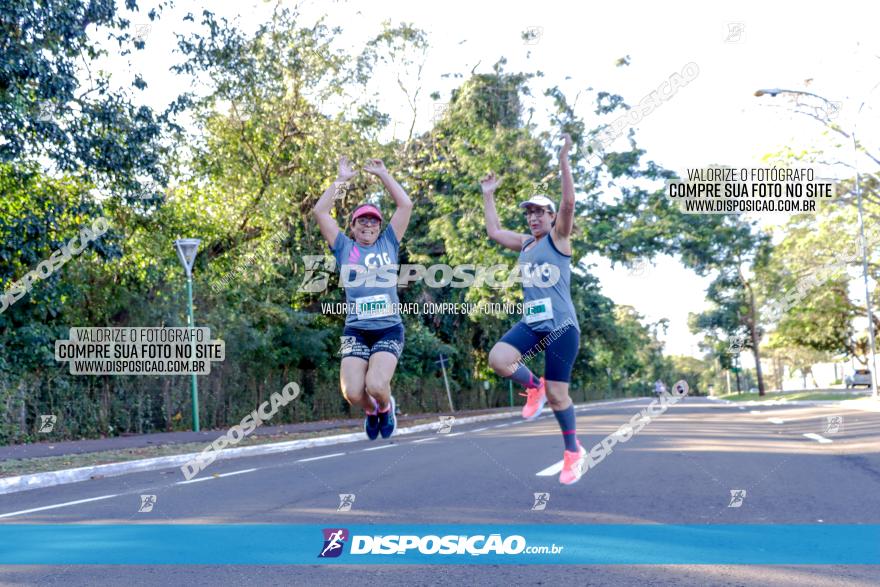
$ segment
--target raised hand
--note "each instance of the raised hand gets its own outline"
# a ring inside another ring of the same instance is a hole
[[[569,133],[562,133],[562,137],[564,141],[563,147],[560,152],[560,158],[568,155],[570,151],[571,147],[573,143],[572,139]]]
[[[385,166],[381,159],[369,159],[362,169],[367,172],[380,177],[388,173],[388,171]]]
[[[493,194],[499,185],[501,181],[494,173],[491,171],[479,181],[484,194]]]
[[[338,167],[338,174],[337,179],[344,182],[349,180],[355,176],[357,172],[353,168],[349,160],[346,156],[342,156],[339,160]]]

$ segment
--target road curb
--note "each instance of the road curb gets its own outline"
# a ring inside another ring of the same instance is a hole
[[[819,400],[760,400],[734,401],[718,398],[711,398],[707,398],[727,405],[743,407],[756,407],[788,406],[795,407],[799,406],[816,407],[841,407],[845,408],[871,412],[880,412],[880,402],[868,401],[861,399]]]
[[[174,455],[39,473],[28,474],[4,478],[0,478],[0,495],[90,480],[91,478],[117,476],[132,473],[178,467],[197,457],[201,453],[188,453]],[[365,439],[362,432],[336,435],[235,448],[227,448],[215,453],[218,460],[273,454],[304,449],[359,441]],[[520,416],[522,411],[518,408],[504,412],[456,418],[454,426]],[[439,421],[398,429],[394,437],[439,429],[443,425]],[[575,404],[581,409],[617,403],[624,403],[645,398],[624,398],[612,400]]]
[[[0,495],[40,488],[85,481],[97,477],[108,477],[147,471],[178,467],[197,457],[201,453],[186,453],[178,455],[174,455],[54,471],[21,475],[12,477],[0,478]],[[365,439],[362,432],[336,435],[235,448],[227,448],[216,453],[216,460],[265,455],[330,445],[353,442]],[[472,423],[512,417],[521,414],[517,409],[507,412],[456,418],[455,425]],[[395,437],[438,429],[442,426],[439,421],[400,429],[395,433]]]

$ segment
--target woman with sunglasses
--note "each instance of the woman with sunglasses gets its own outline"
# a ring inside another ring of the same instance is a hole
[[[379,159],[369,160],[363,169],[379,178],[394,200],[396,209],[388,225],[382,230],[383,216],[378,208],[369,204],[359,205],[352,214],[349,227],[351,236],[345,234],[330,213],[337,190],[357,174],[347,158],[340,157],[337,179],[323,194],[312,211],[322,234],[332,249],[345,284],[347,316],[341,340],[341,359],[340,380],[342,393],[351,406],[362,406],[365,412],[364,429],[369,439],[374,440],[381,434],[383,438],[391,438],[396,426],[396,404],[391,392],[390,384],[404,345],[404,328],[398,312],[397,280],[378,282],[375,277],[382,267],[393,265],[395,276],[397,272],[399,245],[410,219],[413,205],[409,197]]]
[[[560,426],[565,446],[560,482],[567,485],[577,482],[581,477],[585,451],[577,439],[574,407],[568,393],[572,369],[579,347],[579,325],[570,292],[571,257],[572,251],[570,237],[573,227],[575,202],[574,187],[568,157],[572,142],[567,132],[559,157],[562,179],[562,198],[558,215],[555,203],[545,195],[534,195],[518,206],[523,207],[531,235],[501,229],[494,201],[494,193],[501,181],[491,172],[481,180],[485,209],[486,224],[489,237],[505,247],[520,252],[518,267],[523,278],[523,318],[508,331],[489,353],[489,364],[498,375],[510,379],[526,388],[527,401],[522,411],[523,418],[534,421],[548,401]],[[523,354],[541,352],[545,352],[545,376],[538,379],[522,361]],[[558,279],[543,279],[552,275]]]

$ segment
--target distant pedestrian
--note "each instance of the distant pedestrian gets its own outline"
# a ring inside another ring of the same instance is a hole
[[[657,397],[666,392],[668,392],[664,382],[659,378],[655,383],[654,392]]]

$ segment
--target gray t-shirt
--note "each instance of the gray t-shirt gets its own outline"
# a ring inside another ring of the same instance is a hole
[[[524,315],[522,321],[534,331],[543,332],[566,328],[566,324],[572,325],[580,332],[576,313],[572,302],[570,290],[571,256],[562,254],[553,243],[551,235],[547,234],[529,249],[521,251],[518,262],[522,273],[533,276],[532,284],[523,283],[524,305]],[[549,284],[554,280],[545,278],[558,270],[558,278],[553,285],[539,288],[539,284]],[[530,238],[522,248],[528,247],[535,238]]]
[[[391,226],[389,224],[373,244],[367,247],[359,244],[340,230],[332,248],[346,294],[346,302],[348,313],[345,325],[364,330],[376,330],[396,325],[402,322],[398,312],[399,305],[397,285],[399,242]]]

